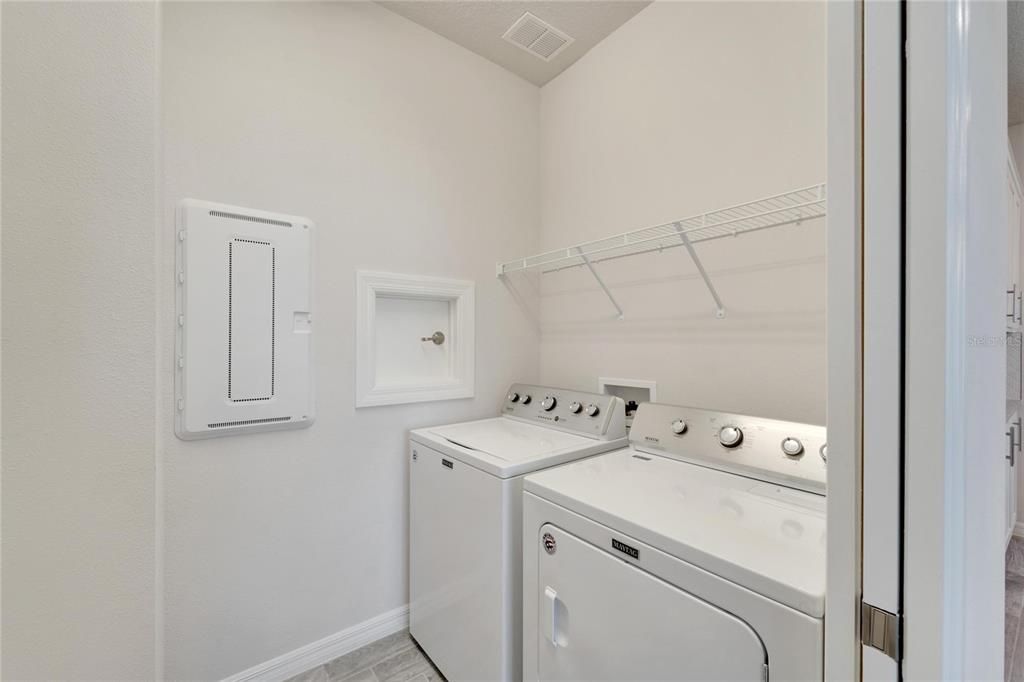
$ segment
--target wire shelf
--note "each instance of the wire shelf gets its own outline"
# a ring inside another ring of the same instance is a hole
[[[515,272],[538,269],[544,273],[591,265],[604,261],[683,246],[705,242],[822,217],[826,215],[826,184],[818,184],[722,209],[563,248],[499,264],[497,272],[499,277]]]

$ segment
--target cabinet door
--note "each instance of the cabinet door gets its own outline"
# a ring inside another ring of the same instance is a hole
[[[1007,322],[1016,325],[1022,323],[1022,297],[1020,272],[1021,264],[1021,252],[1022,244],[1021,240],[1022,214],[1022,191],[1019,176],[1011,158],[1007,166],[1007,252],[1008,256],[1007,265]]]
[[[1022,248],[1024,248],[1024,241],[1021,237],[1021,232],[1024,227],[1024,191],[1022,191],[1021,182],[1014,165],[1011,169],[1011,183],[1013,190],[1011,197],[1011,204],[1008,208],[1009,229],[1011,234],[1009,257],[1011,272],[1011,288],[1015,285],[1019,296],[1022,288],[1021,272],[1022,258]],[[1019,303],[1016,322],[1021,324],[1024,314]]]
[[[1020,186],[1016,180],[1013,184],[1015,188],[1012,198],[1013,202],[1012,210],[1010,214],[1012,222],[1010,229],[1012,237],[1012,247],[1010,251],[1010,258],[1011,262],[1013,283],[1017,284],[1020,290],[1020,257],[1022,210],[1022,199]]]
[[[1006,540],[1008,543],[1015,527],[1017,515],[1017,459],[1021,452],[1022,422],[1019,413],[1013,415],[1006,425],[1006,446],[1007,450],[1005,454],[1006,510]]]

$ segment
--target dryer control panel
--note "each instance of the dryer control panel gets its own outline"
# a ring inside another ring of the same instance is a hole
[[[826,487],[827,447],[825,427],[666,404],[646,403],[637,408],[629,438],[631,445],[636,449],[682,460],[763,481],[824,495]]]
[[[625,404],[620,397],[557,388],[523,384],[513,384],[506,395],[502,410],[503,415],[546,426],[603,440],[613,440],[626,438],[625,417]]]

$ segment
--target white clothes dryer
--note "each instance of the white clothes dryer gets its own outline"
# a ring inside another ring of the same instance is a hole
[[[524,680],[721,680],[822,680],[824,650],[826,433],[822,427],[660,404],[643,404],[634,419],[627,448],[527,476],[524,483]]]

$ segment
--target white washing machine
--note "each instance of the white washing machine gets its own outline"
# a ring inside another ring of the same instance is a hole
[[[627,448],[525,477],[524,488],[524,680],[768,680],[822,680],[824,654],[826,433],[822,427],[660,404],[643,404],[634,419]]]
[[[626,446],[625,405],[618,397],[518,384],[511,386],[500,417],[412,431],[410,438],[410,632],[448,681],[521,680],[522,481],[525,474]]]

